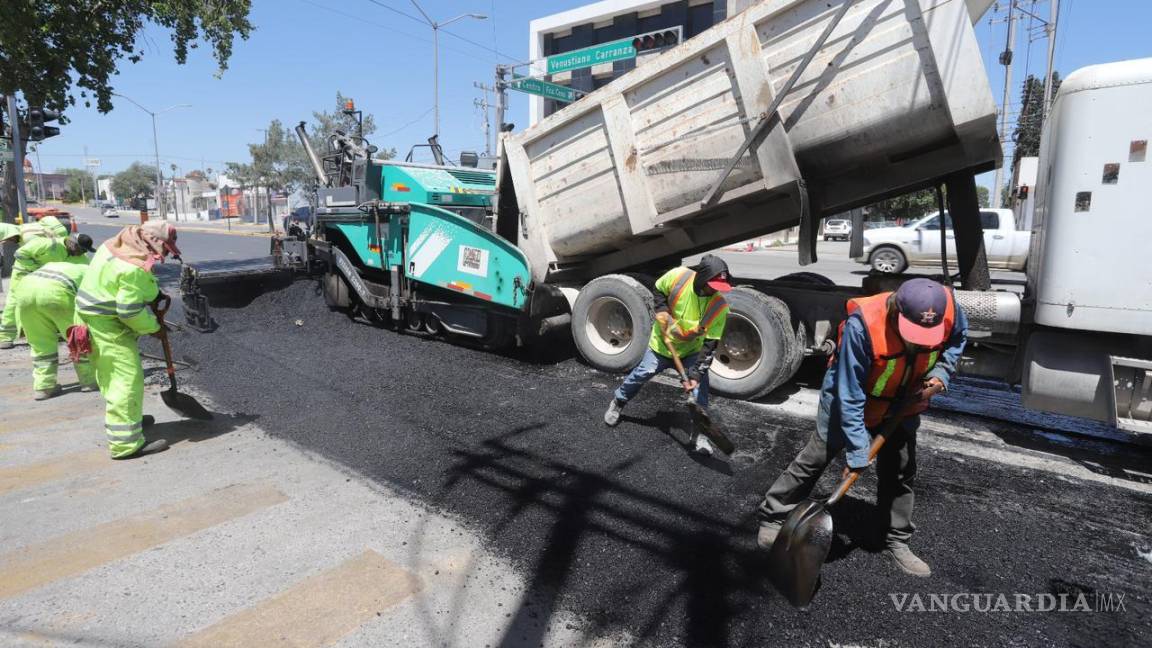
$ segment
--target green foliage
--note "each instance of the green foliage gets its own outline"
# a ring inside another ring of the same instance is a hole
[[[80,202],[89,195],[92,187],[92,177],[85,170],[76,168],[67,168],[63,169],[58,169],[56,173],[68,176],[65,193],[62,197],[64,201],[69,203]]]
[[[1021,108],[1013,135],[1015,145],[1012,164],[1012,168],[1015,168],[1020,158],[1025,157],[1037,156],[1039,152],[1044,113],[1043,102],[1045,82],[1030,74],[1025,80],[1022,91],[1020,104]],[[1051,96],[1054,99],[1061,83],[1060,73],[1053,71],[1053,91]]]
[[[137,162],[133,162],[128,168],[114,176],[112,182],[112,192],[121,200],[132,199],[132,200],[152,197],[155,186],[156,171],[155,167]]]
[[[868,207],[870,215],[880,215],[885,220],[899,219],[904,221],[917,218],[937,209],[936,197],[934,189],[925,189],[878,202]]]
[[[977,185],[978,206],[984,208],[990,207],[990,190],[986,187],[981,185]],[[1007,205],[1007,202],[1002,202],[1002,204]]]
[[[251,0],[182,0],[174,2],[158,2],[150,0],[4,0],[3,15],[0,19],[0,94],[8,95],[20,92],[30,104],[39,104],[61,111],[76,103],[72,85],[81,87],[79,94],[86,107],[94,100],[101,113],[113,108],[111,79],[123,57],[136,64],[143,57],[146,41],[139,36],[146,25],[157,25],[169,31],[177,64],[185,64],[189,51],[203,43],[209,48],[222,74],[231,55],[235,36],[247,39],[253,28],[248,19]]]

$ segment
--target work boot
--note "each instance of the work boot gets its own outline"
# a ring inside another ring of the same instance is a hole
[[[619,401],[614,398],[610,404],[604,416],[604,422],[609,426],[617,426],[623,408],[626,403]]]
[[[155,420],[154,416],[146,414],[142,416],[142,428],[147,429],[155,424]]]
[[[715,447],[705,435],[701,434],[696,434],[693,446],[693,451],[697,454],[710,457],[714,455],[716,451]]]
[[[770,550],[776,539],[782,527],[782,522],[765,521],[761,521],[757,535],[757,544],[759,548],[766,551]]]
[[[35,391],[34,400],[41,401],[49,399],[59,395],[61,393],[61,389],[60,385],[56,385],[49,389]]]
[[[94,383],[92,384],[80,384],[79,389],[80,392],[93,392],[98,391],[98,385]]]
[[[915,555],[906,543],[900,542],[889,542],[886,553],[895,566],[907,574],[919,577],[927,577],[931,575],[931,570],[928,564]]]
[[[0,341],[0,350],[6,350],[13,349],[15,345],[13,341]]]
[[[168,442],[164,439],[158,439],[148,442],[132,454],[120,457],[114,457],[114,459],[120,460],[136,458],[146,455],[158,453],[167,450],[169,446]]]

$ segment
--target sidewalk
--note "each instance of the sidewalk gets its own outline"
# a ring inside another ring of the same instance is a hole
[[[103,440],[101,395],[74,391],[71,365],[60,368],[64,395],[41,403],[32,400],[28,347],[0,352],[0,607],[0,644],[7,646],[255,646],[277,641],[293,646],[455,646],[518,645],[523,635],[553,646],[602,645],[580,634],[580,620],[565,613],[539,619],[509,613],[522,608],[524,582],[506,560],[490,554],[466,527],[397,492],[347,472],[262,431],[257,414],[219,412],[210,424],[180,420],[162,405],[155,386],[147,387],[145,411],[158,419],[147,435],[169,439],[172,449],[156,455],[120,462],[109,460]],[[145,371],[155,378],[159,368],[150,362]],[[380,444],[387,444],[387,430],[380,430]]]

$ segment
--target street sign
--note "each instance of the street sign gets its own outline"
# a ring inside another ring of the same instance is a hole
[[[579,94],[577,90],[564,86],[547,82],[543,80],[516,75],[508,87],[525,92],[568,103],[576,101]]]
[[[547,73],[552,74],[590,67],[596,65],[615,61],[635,58],[637,52],[633,46],[633,37],[609,42],[582,49],[546,57]]]

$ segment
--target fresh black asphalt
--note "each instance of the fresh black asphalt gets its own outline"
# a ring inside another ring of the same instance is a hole
[[[531,588],[520,609],[508,611],[512,624],[503,645],[537,646],[552,616],[561,608],[580,615],[592,636],[631,636],[651,646],[1139,646],[1152,638],[1152,561],[1140,554],[1151,550],[1152,496],[932,449],[930,418],[921,433],[914,547],[935,569],[932,578],[918,579],[895,572],[871,541],[875,479],[870,472],[835,510],[837,540],[815,602],[805,611],[794,610],[767,584],[765,559],[755,548],[755,508],[763,492],[805,442],[813,421],[769,414],[757,406],[718,398],[714,409],[740,448],[730,464],[693,458],[684,447],[686,419],[671,388],[653,383],[626,410],[621,426],[609,430],[600,419],[618,379],[581,365],[563,340],[551,342],[543,354],[489,352],[378,328],[326,308],[314,281],[304,280],[261,296],[244,308],[214,310],[221,327],[213,333],[179,332],[172,337],[177,354],[197,365],[181,377],[230,413],[254,417],[261,427],[463,521],[520,569]],[[1123,612],[899,612],[891,596],[966,593],[1082,593],[1124,593]],[[1139,465],[1149,458],[1135,449],[1112,448],[1101,454]],[[1019,443],[1059,453],[1060,447],[1030,436]],[[832,466],[820,487],[830,491],[840,466]]]

